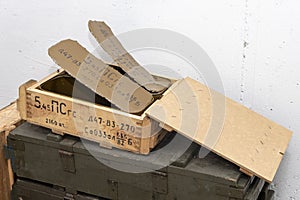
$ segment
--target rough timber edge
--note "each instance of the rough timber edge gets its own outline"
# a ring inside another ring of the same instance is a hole
[[[70,97],[64,96],[64,99],[78,103],[83,105],[98,108],[107,111],[112,111],[112,109],[115,114],[121,114],[125,116],[139,120],[142,120],[145,116],[144,112],[141,116],[140,116],[122,111],[120,110],[113,109],[108,107],[96,104],[89,102],[84,101],[79,99],[74,99]],[[65,72],[65,70],[61,68],[49,75],[39,81],[38,81],[33,84],[28,86],[26,89],[30,91],[37,92],[41,94],[47,94],[50,93],[39,89],[37,88],[42,84],[58,75],[59,75]],[[64,95],[61,95],[51,92],[51,95],[55,97],[61,97]]]
[[[0,110],[0,164],[0,179],[2,180],[0,184],[0,199],[3,200],[11,200],[10,195],[12,187],[14,180],[11,164],[5,157],[4,154],[4,147],[6,144],[6,139],[10,131],[11,131],[18,126],[21,122],[21,118],[17,109],[17,105],[16,100],[9,105],[1,109]]]

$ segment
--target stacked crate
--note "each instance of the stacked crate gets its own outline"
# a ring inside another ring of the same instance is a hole
[[[264,188],[265,182],[258,178],[252,178],[243,174],[236,166],[212,153],[203,158],[198,157],[200,146],[194,143],[191,144],[184,154],[167,166],[164,166],[165,159],[174,157],[176,150],[170,148],[163,151],[159,150],[174,140],[183,145],[191,142],[176,133],[169,134],[148,156],[139,155],[116,149],[99,148],[96,143],[81,140],[72,136],[60,136],[45,128],[27,123],[24,123],[11,132],[8,138],[8,145],[16,179],[13,189],[13,199],[33,200],[38,199],[131,199],[150,199],[213,199],[220,200],[245,199],[249,200],[264,199],[270,195],[267,188]],[[111,165],[135,170],[143,173],[131,173],[110,168]],[[102,162],[95,158],[101,158]],[[110,166],[105,165],[110,162]]]
[[[106,24],[102,22],[89,21],[89,29],[101,46],[112,58],[116,65],[107,64],[90,53],[75,40],[64,40],[51,47],[48,52],[51,58],[63,68],[53,73],[40,81],[30,80],[19,88],[18,110],[24,122],[9,134],[6,155],[11,161],[15,178],[12,197],[19,200],[62,199],[72,200],[99,199],[139,200],[162,199],[179,200],[183,199],[234,200],[266,200],[272,198],[273,192],[268,189],[268,182],[272,182],[291,137],[291,132],[202,84],[188,77],[177,80],[152,75],[136,62],[122,46]],[[211,150],[206,157],[199,157],[200,148],[206,147]],[[211,125],[212,122],[223,125],[220,130],[216,130],[216,124]],[[210,133],[210,125],[215,130]],[[221,112],[224,105],[226,112]],[[210,143],[213,137],[215,144]]]

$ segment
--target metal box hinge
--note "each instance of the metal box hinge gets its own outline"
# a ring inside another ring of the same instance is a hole
[[[167,194],[168,192],[168,178],[167,173],[158,171],[155,171],[151,173],[152,175],[152,184],[153,192],[155,192],[163,194]]]
[[[50,141],[58,142],[62,141],[63,138],[62,135],[54,134],[55,133],[51,133],[47,134],[47,135],[46,139]]]
[[[12,169],[14,172],[16,168],[15,163],[15,156],[13,148],[11,146],[3,145],[4,155],[6,160],[9,160],[10,159]]]
[[[62,150],[59,150],[59,153],[61,160],[62,165],[64,169],[64,171],[74,173],[76,172],[75,163],[74,154],[71,152],[66,151]]]
[[[109,196],[113,199],[118,199],[118,182],[113,180],[108,180],[108,184],[110,187],[108,188],[110,188],[109,192]]]
[[[69,193],[66,193],[64,197],[64,200],[75,200],[74,195]]]
[[[14,157],[14,153],[12,148],[10,146],[4,145],[3,144],[4,155],[6,160],[11,159]]]

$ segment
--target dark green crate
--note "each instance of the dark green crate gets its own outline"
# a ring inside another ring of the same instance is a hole
[[[69,136],[61,136],[53,134],[50,130],[27,123],[24,123],[11,132],[8,138],[8,149],[12,149],[9,153],[11,158],[14,172],[18,177],[30,179],[60,187],[72,195],[80,192],[109,199],[146,199],[171,199],[176,200],[187,199],[191,200],[195,199],[240,200],[238,199],[256,200],[264,185],[264,181],[257,178],[251,178],[240,172],[238,167],[231,163],[212,153],[203,158],[198,157],[199,146],[189,141],[184,137],[174,133],[165,138],[157,148],[147,156],[135,154],[115,149],[109,149],[101,148],[95,143],[85,141],[95,156],[110,163],[131,169],[140,170],[146,170],[157,169],[146,173],[129,173],[116,170],[109,167],[95,159],[86,149],[81,140],[75,137]],[[178,149],[187,144],[192,143],[185,153],[176,159],[177,149],[172,148],[168,148],[170,141],[177,144]],[[164,167],[164,162],[170,158],[174,161],[171,165]]]
[[[40,183],[39,182],[26,179],[17,179],[13,186],[12,193],[12,200],[106,200],[106,199],[99,197],[97,197],[82,193],[71,194],[64,190],[64,188],[54,187],[48,184]]]

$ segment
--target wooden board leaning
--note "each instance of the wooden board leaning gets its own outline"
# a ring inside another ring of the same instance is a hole
[[[292,132],[281,126],[230,99],[200,83],[190,78],[186,78],[177,82],[166,92],[162,98],[154,103],[145,113],[152,118],[165,124],[179,133],[210,149],[215,153],[232,162],[240,167],[241,171],[249,175],[255,175],[269,182],[272,182],[292,135]]]
[[[10,200],[10,192],[12,187],[13,181],[13,175],[10,162],[6,159],[4,149],[7,143],[6,139],[10,131],[14,129],[20,123],[21,119],[17,110],[17,105],[15,101],[8,106],[0,110],[0,181],[1,179],[0,186],[0,199],[3,200]]]

